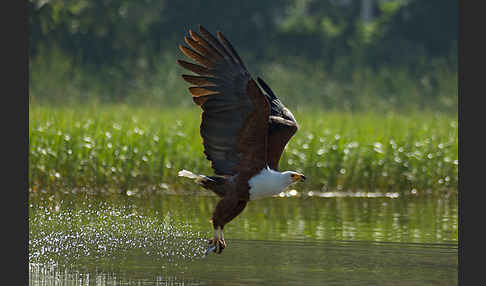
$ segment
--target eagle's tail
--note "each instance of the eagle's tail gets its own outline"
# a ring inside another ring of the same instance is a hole
[[[226,181],[226,178],[217,176],[210,176],[198,175],[184,169],[178,172],[178,176],[185,177],[190,179],[194,179],[195,182],[205,188],[212,191],[218,195],[218,196],[222,197],[226,194],[226,190],[224,186]]]
[[[178,172],[178,176],[180,176],[185,177],[190,179],[194,179],[196,183],[201,184],[206,178],[206,176],[201,175],[197,175],[187,170],[184,169]]]

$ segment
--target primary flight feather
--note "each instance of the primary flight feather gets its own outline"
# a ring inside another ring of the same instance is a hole
[[[305,180],[305,176],[293,171],[278,172],[278,163],[287,143],[299,128],[293,115],[281,102],[266,83],[259,77],[256,82],[248,72],[241,58],[228,40],[219,32],[214,36],[199,24],[199,33],[190,30],[184,40],[188,46],[180,45],[179,47],[183,54],[197,63],[178,60],[180,66],[198,75],[182,75],[183,80],[195,86],[188,87],[194,102],[202,108],[200,131],[206,157],[210,162],[215,174],[214,176],[197,175],[187,170],[181,170],[178,175],[193,179],[201,186],[216,193],[221,199],[214,210],[212,217],[214,236],[210,241],[210,249],[219,254],[227,246],[223,236],[223,227],[241,213],[247,205],[248,201],[278,194],[292,183]]]

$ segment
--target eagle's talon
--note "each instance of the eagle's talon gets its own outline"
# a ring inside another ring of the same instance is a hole
[[[209,246],[207,252],[208,253],[212,251],[218,254],[221,254],[223,250],[226,246],[226,243],[224,239],[223,239],[214,238],[209,240]]]

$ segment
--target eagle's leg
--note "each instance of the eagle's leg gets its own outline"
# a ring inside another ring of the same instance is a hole
[[[223,230],[221,226],[218,226],[217,229],[214,229],[214,236],[213,238],[209,240],[209,247],[207,251],[207,253],[211,251],[215,252],[219,254],[220,254],[225,247],[226,247],[226,243],[223,236]]]
[[[212,219],[213,226],[214,232],[214,237],[209,241],[209,245],[208,252],[212,251],[220,254],[226,246],[226,243],[224,239],[223,232],[224,225],[229,222],[242,212],[246,205],[248,201],[239,199],[236,195],[226,195],[217,205],[214,211]]]

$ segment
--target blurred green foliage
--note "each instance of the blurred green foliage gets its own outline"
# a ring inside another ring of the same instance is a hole
[[[127,60],[132,61],[143,59],[149,64],[151,59],[166,50],[173,51],[189,29],[200,23],[211,30],[219,29],[229,36],[239,49],[260,59],[275,56],[303,56],[309,59],[323,59],[331,64],[342,57],[349,57],[367,64],[375,64],[385,61],[395,64],[403,64],[404,55],[407,59],[424,56],[428,59],[447,56],[456,52],[458,24],[457,1],[450,0],[374,1],[375,17],[370,23],[363,23],[360,16],[361,1],[309,0],[241,1],[225,5],[220,1],[166,1],[145,0],[141,1],[115,0],[94,1],[82,0],[29,0],[30,56],[35,56],[40,45],[58,46],[78,60],[95,65],[114,64]]]
[[[457,108],[457,64],[458,2],[451,0],[372,0],[374,17],[369,21],[363,21],[361,15],[363,1],[331,0],[307,0],[239,1],[228,4],[222,1],[209,0],[203,1],[189,0],[185,1],[151,0],[138,1],[118,0],[29,0],[29,46],[31,95],[40,98],[94,97],[111,100],[126,100],[131,95],[140,98],[154,97],[155,93],[179,92],[182,86],[169,81],[166,75],[180,72],[174,64],[176,57],[182,57],[177,48],[189,29],[197,29],[197,24],[202,24],[211,31],[221,30],[237,48],[252,73],[261,73],[277,63],[284,66],[282,76],[292,78],[303,72],[310,76],[309,82],[330,82],[344,89],[337,94],[345,94],[346,86],[353,85],[356,77],[374,79],[375,75],[380,79],[371,86],[389,85],[396,75],[409,85],[405,88],[399,87],[377,96],[381,98],[393,98],[396,93],[419,94],[436,102],[447,101],[446,107],[453,110]],[[444,84],[451,93],[444,101]],[[428,90],[422,90],[421,85],[427,85]],[[417,86],[410,87],[410,82],[416,82]],[[326,74],[325,78],[314,74]],[[384,80],[383,74],[390,74]]]

